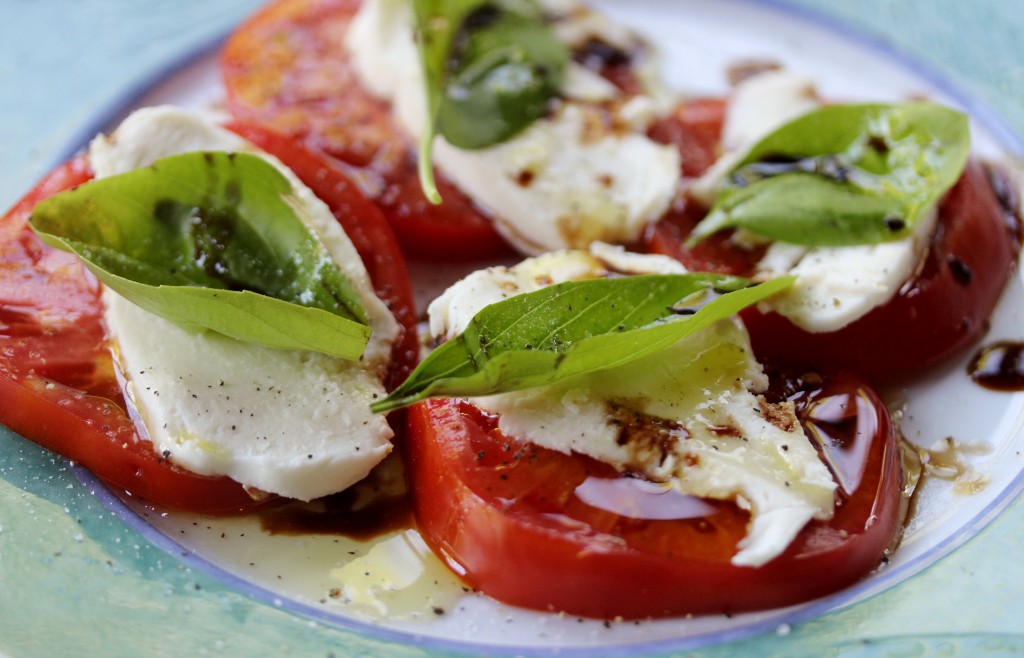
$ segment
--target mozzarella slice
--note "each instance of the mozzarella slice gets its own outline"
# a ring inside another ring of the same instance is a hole
[[[912,234],[898,241],[877,244],[842,247],[818,247],[810,248],[778,242],[771,245],[758,265],[758,277],[773,278],[787,273],[798,276],[794,286],[763,304],[764,308],[780,313],[798,326],[810,332],[827,332],[841,329],[864,316],[873,309],[888,302],[914,274],[922,258],[937,220],[937,211],[933,208],[915,224]]]
[[[601,111],[578,104],[567,104],[550,117],[537,122],[513,140],[474,152],[455,148],[440,140],[435,148],[437,161],[449,178],[484,207],[491,209],[499,231],[521,251],[534,254],[570,247],[584,248],[595,241],[619,243],[638,240],[645,225],[661,216],[668,208],[679,174],[679,158],[676,149],[656,144],[640,133],[619,133],[602,125]],[[591,136],[596,125],[600,133]]]
[[[649,357],[623,366],[524,391],[474,398],[474,404],[499,415],[499,428],[507,434],[557,451],[581,453],[657,481],[668,482],[683,493],[705,498],[732,500],[752,513],[748,531],[732,563],[756,567],[779,555],[809,520],[832,518],[835,482],[802,430],[790,405],[770,405],[760,396],[769,382],[752,356],[747,335],[738,321],[724,321]],[[558,252],[527,260],[513,268],[497,267],[475,273],[455,285],[429,307],[431,329],[437,338],[460,334],[474,314],[485,306],[509,295],[535,290],[555,282],[625,273],[681,271],[678,263],[665,257],[631,255],[603,244],[590,252]],[[625,434],[622,427],[638,422],[644,430]]]
[[[271,349],[237,341],[211,332],[193,334],[132,304],[109,289],[104,292],[105,320],[129,401],[158,453],[170,456],[176,464],[199,474],[228,476],[252,488],[306,501],[341,490],[361,479],[390,451],[392,431],[383,417],[370,413],[369,401],[385,394],[381,380],[399,326],[384,305],[373,293],[368,276],[354,248],[326,206],[277,160],[261,154],[285,173],[295,190],[294,208],[313,234],[317,236],[352,282],[371,320],[373,332],[366,354],[358,363],[314,353]],[[173,108],[161,107],[136,111],[112,136],[99,136],[90,146],[90,162],[98,178],[150,165],[155,159],[194,150],[258,151],[243,139],[198,117]]]
[[[463,191],[491,213],[499,231],[522,252],[534,254],[569,247],[585,247],[594,241],[627,242],[638,240],[645,224],[663,215],[675,194],[679,173],[679,153],[674,147],[657,144],[645,136],[646,127],[666,106],[664,93],[652,85],[651,94],[627,97],[607,81],[577,64],[569,65],[560,106],[548,117],[537,121],[517,137],[490,148],[470,151],[457,148],[438,137],[434,153],[435,164]],[[346,40],[355,69],[367,90],[391,102],[394,115],[414,139],[419,139],[427,120],[423,79],[414,39],[411,7],[401,0],[367,0],[351,24]],[[639,42],[637,36],[574,3],[554,3],[556,32],[573,46],[595,37],[633,51]],[[651,74],[642,72],[641,79],[652,80]]]

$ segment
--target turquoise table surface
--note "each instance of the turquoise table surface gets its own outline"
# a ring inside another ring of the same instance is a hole
[[[5,431],[0,434],[0,653],[12,656],[129,655],[310,655],[423,656],[429,652],[414,646],[393,645],[313,622],[249,599],[216,580],[190,570],[128,528],[90,495],[62,461]],[[260,4],[259,0],[0,0],[0,205],[7,208],[74,143],[84,142],[83,128],[130,90],[145,84],[184,53],[215,40]],[[741,655],[817,656],[1024,655],[1024,502],[1019,499],[965,544],[917,576],[869,600],[776,633],[680,654],[706,657]],[[1024,135],[1024,0],[795,0],[789,4],[821,11],[885,40],[931,65],[990,108],[1019,135]]]

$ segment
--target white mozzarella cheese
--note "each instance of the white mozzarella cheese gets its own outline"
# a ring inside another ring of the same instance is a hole
[[[356,364],[315,353],[271,349],[212,334],[192,334],[107,290],[105,294],[105,319],[125,381],[125,389],[156,450],[188,470],[205,475],[223,475],[260,490],[306,501],[344,489],[366,476],[389,452],[392,433],[383,417],[370,413],[368,401],[385,393],[378,377]]]
[[[838,330],[859,319],[873,309],[890,301],[916,270],[938,219],[934,209],[918,221],[911,235],[898,241],[870,245],[808,248],[784,243],[773,243],[758,264],[758,276],[769,277],[791,274],[797,275],[797,282],[792,287],[764,304],[764,308],[778,312],[800,327],[811,332],[826,332]]]
[[[767,378],[752,356],[746,334],[739,322],[725,321],[682,341],[667,350],[629,364],[531,390],[474,398],[473,403],[499,415],[499,426],[506,434],[561,452],[578,452],[658,481],[666,481],[686,495],[735,501],[752,513],[748,532],[732,562],[739,565],[758,566],[780,554],[809,520],[832,517],[834,481],[794,417],[791,406],[768,405],[759,394],[767,388]],[[437,337],[448,338],[461,332],[476,311],[502,298],[565,280],[607,276],[614,273],[679,272],[680,267],[667,257],[640,257],[602,246],[589,253],[576,251],[546,254],[510,268],[498,267],[473,274],[449,289],[429,309],[432,330]],[[659,419],[634,436],[622,435],[623,419]]]
[[[562,92],[567,98],[592,103],[614,100],[619,94],[618,89],[605,78],[587,68],[573,62],[567,67]]]
[[[805,76],[783,69],[767,71],[749,78],[737,86],[727,107],[722,139],[724,149],[731,151],[748,148],[765,136],[786,123],[818,107],[820,103],[814,82]]]
[[[418,48],[414,39],[412,6],[405,0],[365,0],[353,19],[345,36],[345,43],[350,55],[350,60],[363,86],[373,94],[390,101],[395,119],[417,141],[422,133],[427,117],[426,95]]]
[[[638,239],[645,225],[661,216],[668,208],[679,174],[679,158],[676,149],[658,145],[639,133],[618,134],[611,131],[593,140],[587,134],[600,122],[598,110],[568,103],[550,117],[537,122],[513,140],[485,149],[472,151],[457,149],[440,140],[435,148],[437,161],[452,180],[485,208],[491,209],[499,231],[521,251],[532,254],[573,247],[584,248],[594,241],[629,242]]]
[[[357,363],[310,352],[278,350],[241,342],[210,332],[193,334],[132,304],[112,291],[104,291],[105,320],[129,399],[158,453],[170,454],[175,463],[199,474],[226,475],[257,490],[307,500],[336,492],[363,478],[390,450],[392,432],[383,417],[370,413],[369,401],[385,394],[381,379],[398,327],[392,315],[373,293],[367,273],[351,243],[325,205],[276,160],[261,154],[286,173],[294,188],[293,207],[314,235],[319,238],[351,281],[371,319],[373,334],[365,356]],[[180,110],[165,107],[142,110],[130,116],[112,136],[96,138],[90,148],[90,162],[98,178],[145,166],[162,157],[197,150],[259,151],[236,135]]]
[[[492,147],[473,151],[457,149],[438,137],[433,161],[458,187],[491,214],[499,230],[518,248],[527,253],[586,246],[594,241],[627,242],[638,239],[645,224],[663,215],[675,194],[679,175],[679,154],[675,148],[655,143],[644,135],[647,126],[665,105],[663,91],[652,88],[651,94],[626,99],[612,84],[580,66],[570,64],[560,107],[513,139]],[[394,0],[368,0],[350,26],[346,41],[355,67],[367,89],[390,102],[396,117],[414,139],[420,136],[427,120],[422,75],[413,35],[411,10],[407,3]],[[599,36],[614,46],[625,39],[622,28],[578,8],[560,15],[556,26],[574,40]]]
[[[548,15],[555,17],[553,28],[559,40],[571,47],[579,47],[596,38],[617,49],[628,52],[636,45],[638,37],[628,26],[611,20],[603,14],[597,12],[578,0],[540,0],[540,4]]]

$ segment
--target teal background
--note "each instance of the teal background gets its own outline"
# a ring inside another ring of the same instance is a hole
[[[0,429],[0,652],[14,657],[53,655],[181,655],[422,656],[428,653],[418,647],[386,644],[315,623],[252,600],[190,569],[137,535],[95,500],[61,460]],[[56,159],[96,116],[187,52],[220,35],[262,3],[256,0],[0,0],[0,206],[9,207]],[[916,577],[864,603],[795,626],[784,634],[771,634],[680,655],[712,657],[739,655],[815,656],[1024,655],[1024,619],[1020,600],[1024,591],[1024,504],[1019,500],[969,542]],[[1024,0],[793,0],[793,4],[827,12],[927,62],[996,112],[1019,135],[1024,133]]]

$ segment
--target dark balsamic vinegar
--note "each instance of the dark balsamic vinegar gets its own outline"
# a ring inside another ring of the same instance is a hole
[[[1024,342],[1018,341],[999,341],[982,348],[974,355],[968,366],[968,373],[975,382],[986,388],[1001,391],[1024,391]]]

